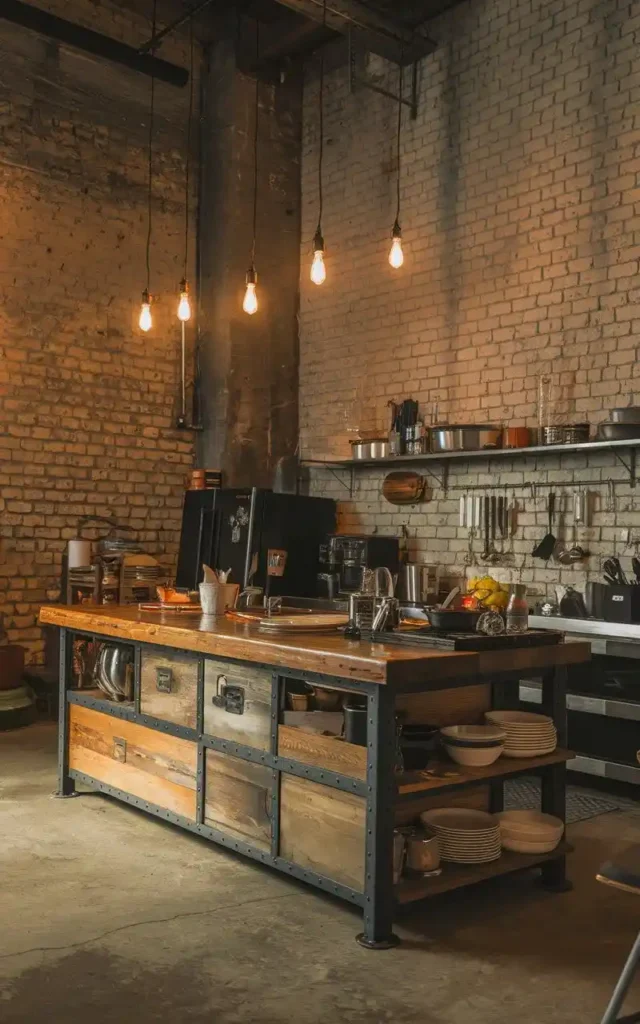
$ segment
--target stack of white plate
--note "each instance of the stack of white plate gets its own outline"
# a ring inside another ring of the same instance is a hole
[[[531,758],[551,753],[557,748],[557,734],[552,718],[541,714],[521,711],[493,710],[484,713],[487,722],[503,729],[507,733],[503,753],[505,757],[520,758]]]
[[[509,810],[496,815],[500,823],[501,839],[503,848],[520,853],[545,853],[553,851],[559,843],[564,832],[564,823],[559,818],[533,810]]]
[[[497,860],[501,854],[500,824],[495,817],[485,812],[471,809],[451,807],[435,809],[423,812],[420,816],[424,825],[437,836],[442,860],[460,864],[479,864]]]

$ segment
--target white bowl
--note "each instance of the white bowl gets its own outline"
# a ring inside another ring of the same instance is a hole
[[[561,837],[546,841],[536,841],[531,839],[521,838],[517,839],[503,834],[502,841],[502,848],[513,852],[527,854],[542,854],[551,852],[560,844]]]
[[[506,738],[507,734],[503,728],[488,724],[486,725],[454,725],[442,727],[440,733],[444,740],[448,738],[460,740],[471,746],[476,742],[481,743],[494,742],[502,744]]]
[[[500,743],[490,747],[462,747],[455,745],[450,745],[445,743],[444,748],[448,756],[456,763],[462,766],[476,768],[488,766],[492,764],[499,758],[503,751],[503,744]]]
[[[496,815],[502,832],[507,832],[540,841],[556,836],[561,837],[564,831],[565,826],[561,818],[531,809],[517,809],[500,812]]]

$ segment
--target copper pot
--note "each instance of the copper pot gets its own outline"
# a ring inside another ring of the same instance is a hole
[[[531,432],[529,428],[522,426],[517,427],[512,426],[504,428],[503,435],[503,446],[506,448],[521,448],[530,446],[531,442]]]

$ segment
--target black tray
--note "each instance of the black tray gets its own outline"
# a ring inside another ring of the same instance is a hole
[[[444,650],[457,650],[464,651],[506,649],[556,645],[562,641],[563,635],[560,631],[540,630],[529,630],[525,633],[517,634],[505,633],[491,636],[479,633],[440,633],[430,628],[417,630],[378,632],[370,634],[372,641],[381,643],[429,647]]]

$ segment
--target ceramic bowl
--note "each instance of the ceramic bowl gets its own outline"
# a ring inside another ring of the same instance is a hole
[[[444,748],[448,756],[456,763],[462,766],[475,768],[484,767],[493,764],[500,756],[503,750],[503,743],[498,743],[488,747],[468,747],[445,743]]]

